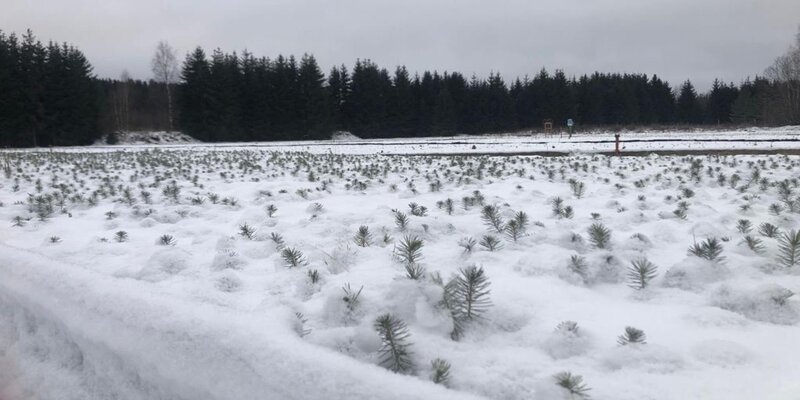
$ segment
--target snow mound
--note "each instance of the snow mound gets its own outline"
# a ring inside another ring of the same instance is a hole
[[[200,143],[199,141],[186,134],[180,132],[150,131],[144,131],[142,132],[121,132],[105,135],[94,144],[96,146],[121,145],[166,144],[181,144]]]
[[[362,139],[358,137],[350,132],[346,131],[337,131],[332,134],[331,139],[333,141],[358,141]]]

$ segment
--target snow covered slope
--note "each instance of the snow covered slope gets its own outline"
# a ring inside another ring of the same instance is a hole
[[[464,393],[449,392],[435,385],[365,365],[331,351],[304,343],[282,322],[291,317],[279,309],[266,309],[257,314],[241,313],[207,302],[173,298],[137,281],[115,279],[27,251],[0,244],[0,355],[0,399],[241,399],[270,398],[293,399],[385,399],[472,398]]]

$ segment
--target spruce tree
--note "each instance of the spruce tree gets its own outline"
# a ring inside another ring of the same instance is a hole
[[[676,112],[678,122],[689,124],[696,124],[701,122],[702,117],[702,113],[697,94],[693,86],[689,80],[686,80],[682,86],[677,101],[677,108]]]
[[[301,60],[298,73],[298,108],[297,112],[299,119],[299,135],[295,139],[326,139],[329,132],[327,103],[326,91],[323,85],[325,78],[313,56],[305,53]]]
[[[210,66],[203,48],[197,47],[192,53],[188,54],[183,64],[181,75],[182,82],[179,105],[181,122],[180,123],[186,133],[202,141],[212,141],[214,138],[211,130],[214,108],[212,107],[213,95],[210,84]]]

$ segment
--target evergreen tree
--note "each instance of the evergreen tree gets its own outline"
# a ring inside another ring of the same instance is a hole
[[[434,109],[432,132],[437,135],[452,135],[456,133],[457,121],[457,112],[455,103],[447,87],[442,85],[438,93]]]
[[[747,79],[742,85],[734,102],[731,106],[731,121],[735,123],[744,124],[754,124],[758,123],[760,116],[757,98],[756,98],[754,85]]]
[[[697,124],[702,122],[702,112],[698,97],[694,87],[688,79],[682,86],[677,100],[676,115],[678,122],[689,124]]]
[[[22,122],[17,128],[27,137],[26,145],[35,147],[41,145],[43,133],[41,124],[43,107],[42,101],[44,89],[44,69],[46,58],[46,51],[41,42],[36,41],[32,31],[28,30],[22,38],[22,42],[20,47],[17,76],[11,79],[19,79],[20,96],[16,99]]]
[[[413,134],[415,109],[416,107],[414,94],[411,81],[407,70],[404,66],[396,67],[392,81],[392,91],[389,106],[389,128],[393,136],[409,136]]]
[[[648,84],[648,90],[649,96],[652,100],[655,119],[654,122],[665,124],[672,123],[674,120],[675,99],[671,88],[668,83],[661,80],[655,75],[653,75]]]
[[[386,136],[386,132],[389,100],[391,88],[391,80],[387,70],[379,68],[376,64],[369,60],[358,60],[353,70],[347,105],[347,112],[350,130],[363,137],[377,137]]]
[[[297,107],[299,101],[297,80],[298,76],[298,70],[295,58],[291,55],[288,59],[280,54],[269,69],[268,115],[270,117],[274,140],[291,140],[298,128]]]
[[[18,82],[14,80],[15,71],[18,71],[18,44],[14,35],[7,36],[0,30],[0,146],[4,147],[18,145],[23,142],[22,138],[17,136],[17,127],[19,123],[17,116],[17,110],[18,96],[19,91],[17,87]]]
[[[185,132],[202,141],[213,141],[215,138],[213,130],[211,129],[214,111],[213,98],[210,76],[210,65],[202,48],[197,47],[193,52],[187,55],[182,67],[181,78],[183,82],[180,99],[180,109],[181,125]]]
[[[329,128],[326,90],[324,87],[325,78],[313,56],[304,54],[299,66],[298,77],[299,102],[297,112],[300,119],[299,124],[300,138],[305,139],[325,139]]]
[[[242,131],[241,136],[245,138],[244,140],[267,140],[267,135],[269,122],[265,115],[265,111],[267,107],[264,94],[266,89],[265,85],[266,65],[266,59],[256,59],[252,54],[245,50],[242,55],[240,60],[241,68],[240,88],[241,126]]]
[[[236,54],[224,54],[220,49],[216,49],[212,54],[209,70],[209,103],[211,107],[210,122],[208,129],[213,130],[213,141],[236,141],[244,139],[241,128],[241,111],[240,74],[239,60]]]
[[[432,134],[433,116],[435,104],[437,89],[438,74],[434,74],[429,71],[425,71],[422,76],[416,75],[412,84],[415,101],[414,118],[414,129],[413,136],[427,136]]]
[[[77,49],[66,44],[58,45],[50,42],[47,49],[47,59],[44,71],[44,83],[42,99],[41,126],[43,131],[40,139],[40,145],[83,145],[90,144],[98,135],[98,127],[96,97],[96,87],[93,80],[92,68],[85,56]]]
[[[706,122],[712,124],[723,124],[731,122],[732,109],[740,91],[732,84],[729,86],[715,78],[711,90],[708,95],[708,101],[706,109]]]
[[[329,107],[332,123],[332,127],[337,130],[346,129],[348,124],[347,105],[349,99],[350,85],[350,78],[346,65],[332,68],[328,78],[328,87]]]
[[[97,87],[90,63],[79,50],[66,44],[59,45],[52,42],[45,46],[28,29],[20,42],[14,34],[7,36],[0,31],[0,145],[18,147],[64,145],[83,145],[92,143],[99,135]]]

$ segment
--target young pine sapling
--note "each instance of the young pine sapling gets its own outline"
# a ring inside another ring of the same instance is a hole
[[[381,347],[378,352],[380,365],[394,372],[405,373],[409,373],[413,368],[413,363],[411,359],[410,344],[409,340],[410,334],[406,325],[402,320],[390,314],[383,314],[375,320],[374,327],[378,334],[382,342]]]

